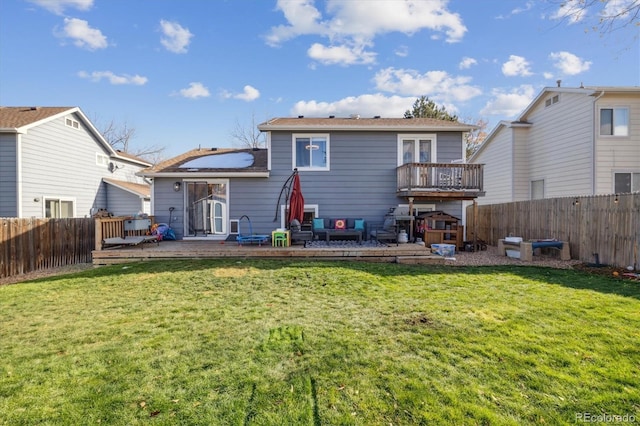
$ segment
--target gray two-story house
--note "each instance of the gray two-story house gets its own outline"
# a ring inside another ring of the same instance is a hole
[[[141,212],[150,214],[150,184],[136,174],[151,164],[134,156],[114,150],[85,115],[78,107],[0,107],[0,217],[43,218],[89,217],[102,210],[116,216],[132,215]]]
[[[269,234],[274,228],[286,228],[286,197],[282,197],[283,187],[294,170],[298,170],[305,202],[305,217],[344,217],[363,218],[370,224],[381,223],[385,215],[393,209],[416,215],[433,210],[440,210],[457,217],[462,217],[464,202],[482,195],[482,165],[464,164],[464,133],[474,129],[473,125],[423,118],[353,118],[275,118],[259,125],[257,129],[266,133],[267,149],[248,149],[242,150],[203,148],[193,150],[143,171],[141,175],[153,181],[152,192],[152,210],[157,222],[169,222],[178,239],[201,238],[224,239],[237,232],[238,221],[244,214],[250,217],[253,232]]]

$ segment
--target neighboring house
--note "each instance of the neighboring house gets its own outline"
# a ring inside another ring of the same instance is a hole
[[[135,173],[151,164],[131,155],[115,151],[78,107],[0,107],[0,217],[36,218],[57,217],[90,217],[103,208],[113,215],[131,215],[142,211],[150,214],[150,185]]]
[[[484,164],[484,187],[486,195],[479,204],[492,204],[543,198],[634,192],[640,191],[640,87],[586,87],[576,88],[550,87],[544,89],[514,122],[502,121],[495,127],[475,154],[469,159],[469,163]]]
[[[238,150],[209,148],[193,150],[141,172],[142,176],[153,180],[152,195],[152,210],[157,222],[170,223],[178,238],[207,238],[222,239],[237,232],[238,222],[244,214],[250,218],[254,233],[268,234],[273,229],[288,226],[285,222],[286,196],[281,196],[283,186],[294,170],[298,169],[307,217],[325,217],[364,218],[369,224],[380,223],[392,207],[408,213],[411,203],[414,214],[438,209],[458,217],[463,216],[463,200],[472,200],[482,194],[482,166],[459,163],[464,156],[463,134],[475,126],[453,122],[420,118],[404,119],[374,118],[274,118],[257,127],[267,135],[267,148]]]

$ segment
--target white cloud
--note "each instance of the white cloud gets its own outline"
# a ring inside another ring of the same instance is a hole
[[[394,52],[397,56],[402,57],[407,57],[409,53],[409,49],[408,46],[404,45],[400,45],[402,46],[398,46]]]
[[[379,71],[374,77],[375,84],[378,90],[410,96],[428,96],[430,99],[444,103],[464,102],[481,94],[481,90],[474,86],[470,85],[471,78],[466,76],[452,76],[444,71],[429,71],[423,74],[411,69],[397,69],[390,67]]]
[[[182,89],[176,94],[185,98],[194,99],[205,97],[209,97],[210,93],[208,89],[202,83],[198,82],[191,82],[188,88]]]
[[[259,90],[249,85],[244,85],[243,92],[239,93],[234,93],[224,90],[221,92],[221,96],[225,99],[236,99],[243,100],[248,102],[253,101],[259,98],[260,94]]]
[[[587,8],[584,4],[584,0],[568,0],[562,2],[559,7],[555,12],[550,15],[550,18],[554,20],[566,20],[570,24],[578,23],[583,20],[586,15]]]
[[[477,60],[473,58],[467,57],[463,57],[460,63],[459,64],[459,69],[468,69],[472,66],[477,64]]]
[[[168,51],[175,53],[187,53],[187,48],[193,35],[187,28],[183,28],[179,23],[162,20],[160,22],[161,30],[164,36],[161,39],[161,43]]]
[[[88,73],[84,71],[77,72],[79,77],[93,81],[98,82],[104,79],[108,80],[111,84],[116,85],[143,85],[147,83],[148,79],[144,77],[137,75],[133,76],[125,74],[121,75],[117,75],[110,71],[95,71],[91,73]]]
[[[65,8],[72,8],[83,11],[89,10],[93,5],[94,0],[28,0],[28,1],[44,8],[55,14],[59,15],[63,15]]]
[[[502,65],[502,71],[505,76],[528,76],[532,75],[529,62],[523,57],[515,55],[510,55],[509,60]]]
[[[102,34],[100,30],[90,27],[87,21],[74,18],[64,18],[64,28],[60,31],[56,31],[56,35],[59,37],[72,39],[75,46],[89,50],[94,50],[106,48],[108,45],[107,38]]]
[[[534,98],[535,94],[534,88],[530,85],[522,85],[508,92],[498,89],[493,90],[492,97],[480,112],[481,116],[492,115],[500,115],[510,117],[515,116],[526,108]]]
[[[554,62],[554,66],[566,75],[575,75],[588,70],[592,62],[583,60],[583,59],[571,53],[564,51],[559,52],[554,52],[549,55],[549,58]]]
[[[331,46],[327,47],[315,42],[308,50],[308,56],[313,59],[325,65],[336,64],[346,65],[359,64],[370,64],[375,62],[376,53],[364,51],[364,47],[350,47],[345,45],[339,46]]]
[[[313,35],[327,38],[332,46],[349,46],[353,53],[363,51],[365,47],[373,45],[373,41],[377,35],[395,32],[411,35],[422,30],[429,30],[445,35],[446,42],[460,42],[467,30],[458,14],[450,12],[447,8],[448,0],[435,0],[425,1],[409,0],[400,2],[396,0],[359,1],[347,0],[327,0],[326,5],[326,17],[317,9],[313,0],[278,0],[277,7],[284,15],[288,24],[272,27],[265,39],[270,46],[278,46],[290,39],[303,35]],[[351,63],[368,63],[368,56]],[[345,59],[353,61],[350,56],[346,54]],[[316,50],[310,49],[309,53],[317,53]],[[334,60],[327,63],[339,63]]]
[[[378,115],[385,117],[402,117],[405,111],[410,108],[413,103],[416,99],[415,97],[387,96],[379,94],[369,94],[344,98],[333,102],[321,102],[313,100],[309,101],[297,101],[290,112],[294,116],[301,115],[319,117],[332,115],[341,116],[348,116],[352,114],[359,114],[363,117],[372,117]]]

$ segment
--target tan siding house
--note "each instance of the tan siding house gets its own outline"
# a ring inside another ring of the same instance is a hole
[[[555,87],[544,89],[514,122],[503,121],[491,132],[481,147],[470,159],[470,163],[485,164],[485,197],[478,199],[478,204],[490,204],[542,198],[603,194],[640,191],[640,87],[592,87],[570,88]]]

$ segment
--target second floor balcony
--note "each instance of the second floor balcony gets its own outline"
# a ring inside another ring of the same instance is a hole
[[[431,163],[408,163],[397,167],[397,195],[404,197],[414,197],[420,199],[447,200],[471,200],[484,195],[483,186],[483,164]]]

